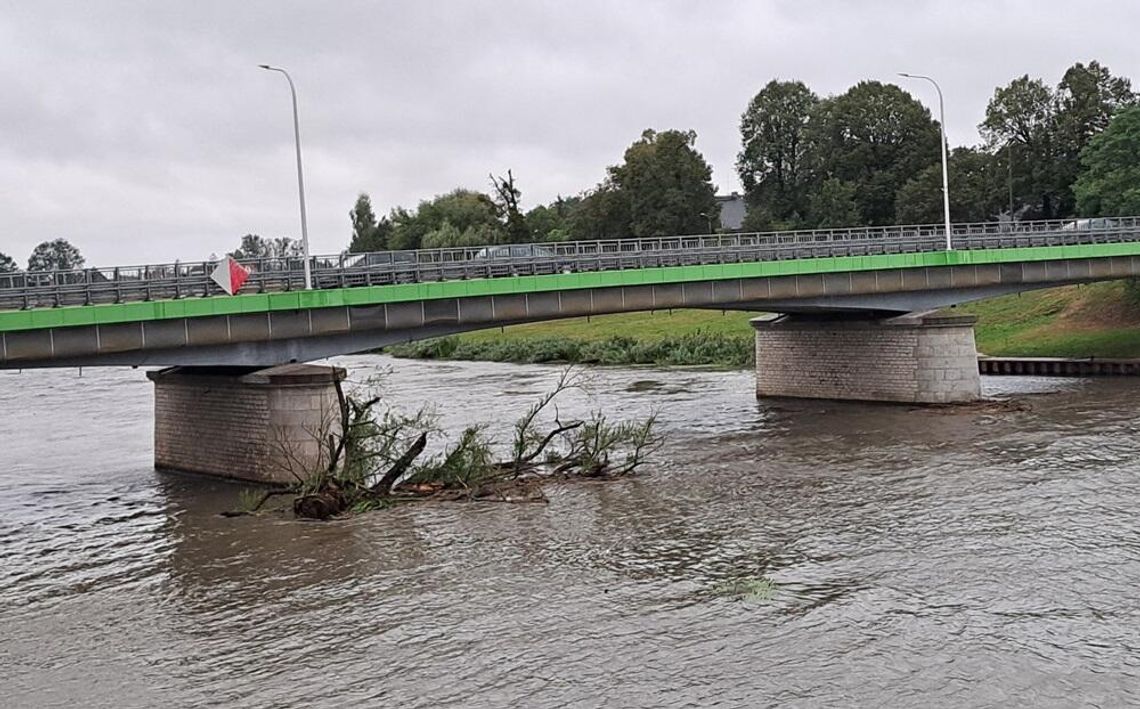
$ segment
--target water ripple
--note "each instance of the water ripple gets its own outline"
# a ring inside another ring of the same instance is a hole
[[[1122,706],[1140,703],[1140,541],[1134,511],[1140,501],[1140,415],[1135,381],[987,379],[988,393],[1029,397],[1030,411],[993,414],[817,402],[756,403],[749,373],[604,369],[592,373],[594,393],[568,396],[560,411],[570,417],[600,408],[617,417],[658,413],[669,442],[657,464],[643,475],[617,482],[556,484],[548,506],[444,505],[390,510],[330,524],[306,524],[273,517],[225,519],[216,513],[234,505],[239,485],[155,473],[150,467],[151,391],[140,371],[103,370],[0,373],[0,479],[6,492],[0,499],[0,663],[6,670],[6,701],[14,706],[150,707],[155,705],[460,707],[961,706]],[[468,423],[474,412],[521,410],[558,378],[557,367],[407,362],[355,356],[343,359],[357,383],[388,368],[387,401],[405,407],[433,404],[448,429]],[[491,433],[507,436],[510,420],[497,420]],[[764,588],[753,596],[724,589]]]

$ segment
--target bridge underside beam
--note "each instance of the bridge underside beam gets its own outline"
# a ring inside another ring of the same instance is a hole
[[[400,342],[506,325],[589,315],[684,308],[747,309],[774,312],[851,311],[878,315],[909,312],[1013,292],[1140,275],[1140,256],[999,264],[928,267],[636,285],[394,302],[382,304],[289,310],[40,329],[0,333],[0,368],[124,365],[132,366],[209,365],[271,366],[369,350]]]
[[[980,398],[980,380],[973,330],[974,318],[967,316],[918,315],[879,320],[841,320],[788,316],[772,320],[753,320],[756,331],[756,396],[837,399],[937,404],[969,402]]]

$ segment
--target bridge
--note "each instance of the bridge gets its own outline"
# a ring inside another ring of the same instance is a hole
[[[185,428],[203,391],[238,390],[250,392],[251,407],[271,407],[264,393],[275,387],[313,389],[312,402],[328,395],[329,378],[299,364],[331,356],[366,351],[394,343],[499,326],[579,316],[679,308],[733,309],[785,314],[781,319],[756,321],[758,395],[936,402],[976,399],[979,387],[971,319],[929,315],[929,311],[981,298],[1061,285],[1140,276],[1140,217],[1096,220],[961,224],[954,227],[948,251],[942,226],[908,226],[552,243],[317,256],[311,259],[314,289],[305,289],[302,259],[242,260],[253,272],[240,294],[227,296],[209,279],[214,263],[199,262],[0,276],[0,369],[110,365],[180,367],[151,377],[156,380],[156,460],[166,410]],[[196,438],[225,435],[234,415],[217,430],[168,435]],[[191,449],[170,465],[190,470]]]
[[[872,318],[927,310],[1011,292],[1140,275],[1140,217],[1099,222],[1095,228],[1075,229],[1070,221],[968,224],[955,226],[952,251],[945,251],[942,226],[913,226],[518,245],[476,249],[438,249],[313,257],[314,290],[305,290],[301,259],[242,260],[253,271],[241,294],[227,297],[209,278],[213,263],[184,263],[0,276],[0,368],[113,365],[268,366],[369,350],[395,343],[505,325],[587,315],[680,308],[707,308],[824,315],[856,314]]]

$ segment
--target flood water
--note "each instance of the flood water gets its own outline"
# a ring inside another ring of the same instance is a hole
[[[151,385],[139,370],[0,371],[0,706],[9,707],[852,707],[1117,707],[1140,704],[1140,380],[988,379],[986,393],[1019,396],[1031,410],[956,412],[829,402],[756,402],[751,373],[610,368],[593,372],[593,396],[573,395],[562,404],[563,417],[600,407],[617,418],[659,413],[667,444],[638,476],[623,480],[552,485],[549,504],[418,504],[328,523],[217,515],[236,506],[239,486],[152,470]],[[405,408],[434,404],[448,428],[489,420],[499,433],[559,376],[555,367],[397,361],[374,357],[340,358],[357,380],[386,367],[389,398]],[[725,594],[727,585],[770,580],[769,594]]]

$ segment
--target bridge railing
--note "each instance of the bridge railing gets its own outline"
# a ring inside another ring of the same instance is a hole
[[[881,227],[659,237],[465,247],[313,256],[310,263],[315,287],[323,289],[467,279],[680,266],[938,251],[945,248],[945,234],[941,225],[904,225]],[[216,261],[178,263],[0,275],[0,309],[12,309],[125,302],[215,295],[223,292],[210,278]],[[1140,240],[1140,217],[1102,219],[954,224],[952,235],[953,249],[965,250],[1091,244]],[[253,271],[242,292],[277,292],[304,288],[303,257],[241,259]]]

